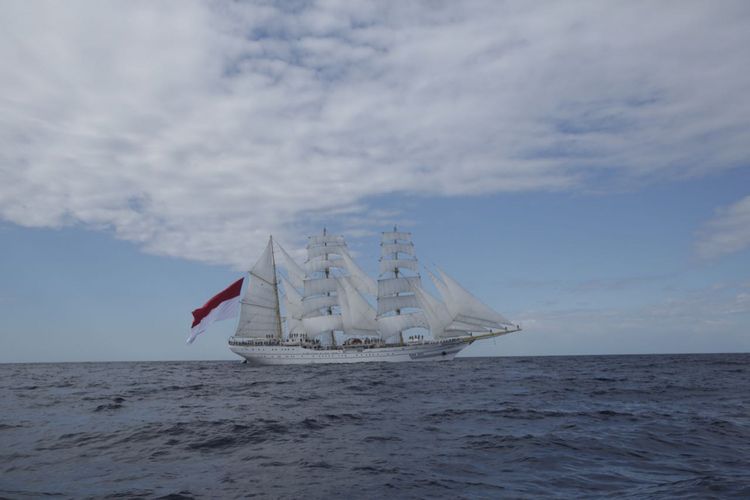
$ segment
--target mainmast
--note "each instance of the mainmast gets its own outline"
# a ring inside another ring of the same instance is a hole
[[[393,271],[396,279],[400,278],[399,277],[399,267],[394,267]],[[402,346],[405,344],[403,336],[403,330],[399,332],[400,343]],[[397,308],[395,311],[396,315],[401,315],[401,309]],[[393,233],[395,234],[398,232],[395,224],[393,228]],[[397,260],[398,256],[398,252],[394,252],[393,257]],[[398,244],[398,240],[394,238],[393,242],[394,246]],[[394,296],[401,296],[399,291]]]
[[[383,337],[387,338],[399,335],[400,344],[404,344],[403,331],[411,328],[418,327],[429,328],[428,324],[415,295],[414,288],[421,286],[421,281],[418,271],[418,262],[415,255],[414,246],[411,240],[411,233],[400,232],[395,225],[393,231],[382,233],[381,244],[380,277],[378,281],[377,312],[378,325]],[[403,309],[412,309],[408,313]],[[405,270],[412,275],[405,274]]]
[[[330,332],[332,346],[336,347],[335,333],[333,329]],[[324,226],[323,231],[324,240],[323,238],[323,247],[327,246],[328,242],[325,238],[327,235],[327,230]],[[330,267],[326,266],[324,271],[326,280],[330,278]],[[328,316],[333,315],[333,306],[332,304],[328,306],[327,310]],[[329,254],[325,253],[324,256],[324,261],[328,263]],[[329,290],[326,294],[331,297],[331,292]]]

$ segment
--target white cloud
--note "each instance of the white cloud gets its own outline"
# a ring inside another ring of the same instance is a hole
[[[698,254],[705,258],[713,258],[743,250],[750,247],[750,196],[747,196],[737,202],[727,207],[717,210],[716,216],[701,230],[697,243]]]
[[[390,193],[448,195],[527,190],[592,189],[605,178],[614,182],[697,175],[738,166],[747,161],[750,74],[745,63],[750,31],[746,2],[578,2],[530,4],[526,2],[389,3],[325,2],[293,9],[275,5],[208,2],[3,2],[0,11],[0,217],[17,224],[42,227],[78,224],[112,229],[118,237],[141,244],[149,252],[244,266],[271,230],[288,239],[325,214],[343,213],[368,220],[368,198]]]

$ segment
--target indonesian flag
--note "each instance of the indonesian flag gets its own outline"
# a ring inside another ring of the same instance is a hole
[[[194,320],[191,329],[191,334],[187,340],[187,344],[191,344],[197,336],[204,332],[207,327],[214,322],[235,317],[237,316],[239,309],[241,288],[244,280],[244,276],[210,299],[201,307],[192,312]]]

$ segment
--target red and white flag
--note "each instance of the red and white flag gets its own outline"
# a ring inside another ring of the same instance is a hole
[[[210,299],[201,307],[192,312],[194,320],[191,329],[191,333],[187,341],[188,344],[192,343],[198,335],[204,332],[207,327],[213,322],[236,317],[239,310],[241,289],[244,280],[244,276]]]

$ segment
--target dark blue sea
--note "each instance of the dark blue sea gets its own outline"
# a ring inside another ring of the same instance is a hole
[[[0,497],[127,498],[320,498],[337,497],[364,498],[750,498],[750,355],[746,354],[469,358],[442,363],[327,365],[303,367],[255,367],[234,362],[181,362],[0,365]]]

